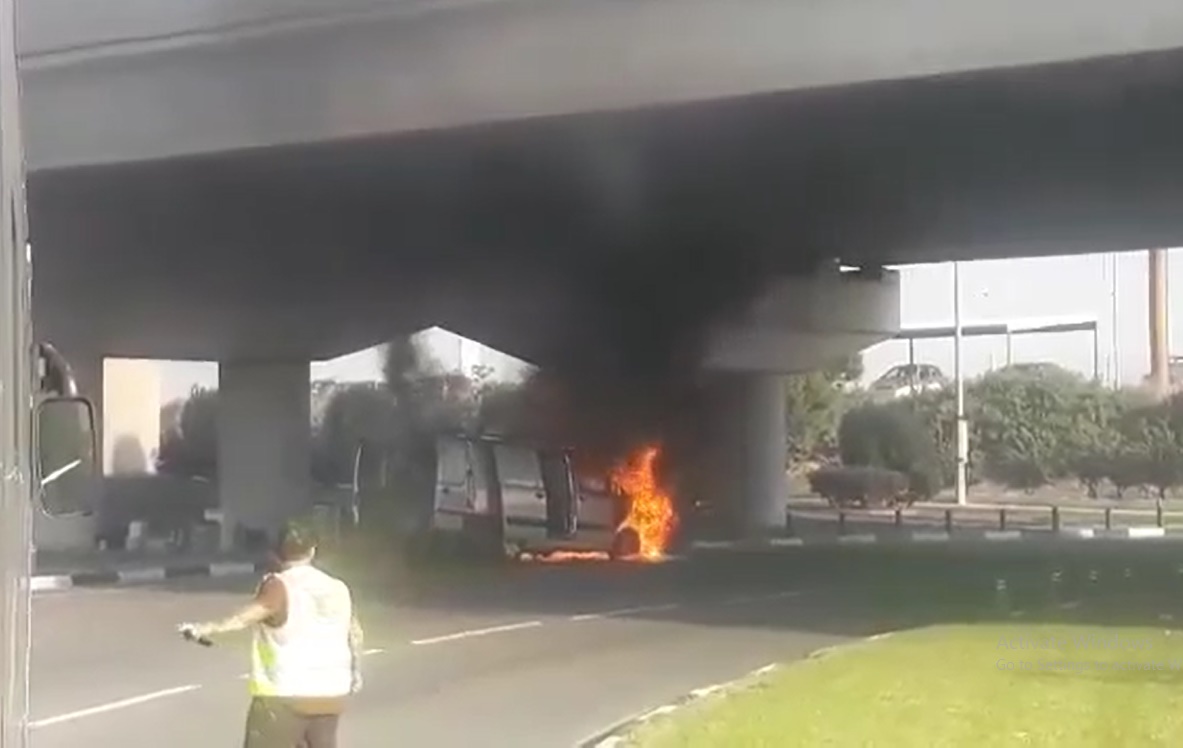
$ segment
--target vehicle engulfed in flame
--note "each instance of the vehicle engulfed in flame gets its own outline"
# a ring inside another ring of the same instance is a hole
[[[380,507],[397,507],[395,523],[407,536],[423,536],[453,544],[513,550],[523,558],[572,561],[639,557],[652,560],[663,557],[676,523],[671,497],[659,487],[654,472],[659,450],[653,446],[640,451],[607,473],[576,467],[572,450],[493,436],[446,435],[437,437],[429,448],[413,456],[420,463],[434,462],[430,485],[397,477],[397,465],[406,465],[408,456],[362,447],[355,459],[355,515],[367,524]]]

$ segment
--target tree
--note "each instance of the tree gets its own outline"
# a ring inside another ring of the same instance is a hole
[[[942,487],[940,461],[932,431],[916,411],[906,402],[897,401],[888,403],[866,403],[851,410],[843,416],[839,428],[838,441],[843,466],[881,468],[907,476],[911,493],[926,499],[936,494]]]
[[[827,378],[834,382],[845,383],[854,383],[861,379],[865,371],[864,360],[861,352],[856,352],[836,360],[821,370]]]
[[[1127,468],[1129,459],[1126,441],[1120,430],[1120,423],[1128,408],[1128,399],[1121,393],[1094,385],[1082,390],[1071,406],[1075,411],[1071,420],[1074,425],[1063,437],[1067,469],[1085,488],[1089,498],[1099,498],[1101,483],[1107,479],[1117,487],[1120,495],[1129,484],[1125,483],[1130,472]]]
[[[788,457],[791,462],[807,461],[823,457],[836,451],[838,426],[843,415],[856,399],[844,390],[842,385],[855,381],[861,376],[863,369],[861,354],[855,353],[817,371],[789,375],[786,379],[786,408],[785,412]]]
[[[1159,500],[1165,499],[1169,490],[1183,482],[1183,453],[1178,439],[1171,429],[1171,402],[1132,409],[1126,414],[1121,425],[1121,431],[1124,437],[1127,455],[1132,457],[1142,484],[1154,488]]]
[[[511,434],[522,434],[529,433],[529,415],[527,411],[531,403],[527,389],[520,384],[501,382],[490,382],[480,388],[478,411],[478,431],[482,433]]]
[[[957,427],[956,404],[953,390],[947,389],[922,391],[899,400],[900,404],[909,408],[923,424],[925,428],[931,435],[935,450],[941,488],[951,486],[955,481],[957,461]],[[971,485],[979,480],[977,469],[981,462],[981,453],[977,440],[970,438],[967,471],[967,479]]]
[[[462,373],[442,371],[440,365],[425,352],[416,337],[408,335],[389,341],[384,350],[383,374],[386,387],[394,397],[395,404],[405,428],[421,436],[435,432],[471,428],[476,419],[477,399],[473,381]]]
[[[785,416],[789,461],[797,462],[815,459],[833,450],[836,446],[837,428],[843,409],[843,394],[825,372],[820,371],[788,376],[785,383],[786,399]]]
[[[217,471],[217,411],[218,395],[217,390],[194,387],[189,396],[180,409],[180,415],[176,427],[163,432],[157,459],[157,470],[161,473],[185,477],[215,478]]]
[[[391,445],[398,428],[398,415],[392,395],[383,387],[374,383],[350,383],[333,386],[318,422],[314,424],[312,465],[313,477],[325,485],[337,485],[352,482],[354,461],[358,447],[364,443],[387,447]]]
[[[973,436],[982,456],[982,472],[985,477],[1010,487],[1031,490],[1068,475],[1072,457],[1068,437],[1087,425],[1087,411],[1079,406],[1080,398],[1089,390],[1082,378],[1058,367],[1042,367],[1037,369],[1013,368],[987,374],[974,383],[967,397],[974,401]]]

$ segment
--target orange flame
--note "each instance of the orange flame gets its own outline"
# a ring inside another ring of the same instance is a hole
[[[642,449],[612,471],[611,478],[614,487],[629,499],[629,512],[618,530],[629,528],[637,533],[640,547],[639,556],[648,559],[659,559],[664,555],[677,521],[672,497],[659,486],[654,466],[661,451],[656,445]]]
[[[559,564],[591,561],[600,562],[609,560],[609,553],[602,551],[569,551],[561,550],[545,554],[523,554],[521,560],[530,562]]]

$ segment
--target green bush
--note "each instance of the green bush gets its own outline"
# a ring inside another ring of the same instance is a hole
[[[1103,485],[1109,483],[1121,498],[1130,488],[1145,487],[1163,497],[1183,483],[1183,393],[1158,404],[1138,390],[1114,391],[1054,365],[1008,367],[966,383],[966,412],[969,428],[968,478],[971,483],[983,478],[1011,488],[1030,490],[1070,477],[1076,478],[1092,498],[1099,497]],[[954,391],[949,387],[884,403],[855,406],[841,421],[838,438],[842,464],[880,467],[905,473],[919,495],[933,493],[954,483],[957,427]]]
[[[900,473],[907,477],[910,492],[919,498],[931,498],[943,487],[940,459],[933,433],[918,414],[905,402],[892,402],[887,404],[866,403],[846,413],[839,426],[839,450],[843,465],[881,468]]]
[[[975,382],[967,395],[973,406],[972,420],[973,436],[982,457],[981,471],[984,477],[1008,487],[1030,490],[1068,476],[1073,456],[1068,440],[1087,418],[1087,410],[1080,401],[1091,388],[1081,377],[1051,366],[1028,369],[1005,369],[985,375]]]
[[[957,427],[955,393],[952,389],[946,388],[941,390],[921,392],[900,402],[901,406],[905,404],[920,420],[931,437],[936,451],[937,473],[940,488],[954,485],[957,460],[956,444]],[[975,445],[971,439],[969,457],[968,478],[971,484],[976,481],[975,467],[977,463]]]
[[[1169,399],[1163,403],[1133,408],[1124,414],[1119,424],[1121,448],[1126,463],[1125,467],[1138,484],[1154,489],[1160,499],[1166,498],[1168,491],[1183,482],[1183,451],[1180,444],[1180,435],[1171,428],[1172,410],[1177,405]]]
[[[844,507],[856,506],[863,507],[880,507],[911,503],[909,480],[907,476],[899,472],[875,467],[853,466],[823,467],[809,474],[810,490],[817,495],[828,500],[833,506]]]

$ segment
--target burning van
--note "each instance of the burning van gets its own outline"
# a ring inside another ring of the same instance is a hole
[[[401,461],[392,455],[359,452],[356,462],[355,492],[363,516],[367,515],[366,504],[397,506],[395,521],[405,535],[424,535],[460,541],[466,546],[511,548],[534,557],[557,553],[596,553],[615,557],[639,554],[642,545],[637,530],[625,524],[633,504],[627,494],[617,488],[609,476],[581,475],[574,466],[571,450],[496,436],[439,435],[427,451],[416,455],[419,471],[401,471],[404,477],[377,486],[374,477],[398,473],[390,463]],[[407,479],[407,473],[419,472],[420,480]]]

